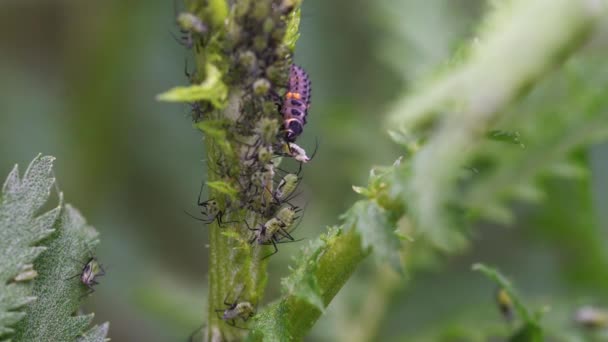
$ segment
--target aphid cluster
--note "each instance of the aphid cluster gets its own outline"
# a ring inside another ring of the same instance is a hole
[[[223,111],[203,100],[192,104],[193,122],[210,128],[214,133],[205,136],[210,181],[214,182],[211,195],[206,199],[199,193],[197,204],[203,217],[198,219],[214,226],[210,229],[228,229],[239,234],[243,248],[234,248],[233,253],[252,253],[258,262],[278,252],[277,244],[297,241],[292,235],[303,210],[292,202],[298,196],[302,165],[309,162],[314,155],[309,157],[304,149],[295,143],[303,133],[311,101],[311,82],[305,71],[292,63],[291,50],[284,43],[287,28],[286,22],[298,2],[291,0],[232,1],[228,16],[221,26],[219,35],[215,34],[216,25],[206,25],[214,19],[205,17],[206,10],[195,12],[202,17],[182,13],[177,18],[183,35],[180,41],[188,48],[196,47],[204,57],[209,46],[223,56],[216,66],[224,72],[222,80],[236,94],[240,94],[238,104]],[[241,301],[237,298],[233,303],[223,300],[227,308],[216,310],[221,319],[236,327],[236,320],[246,321],[256,312],[250,301]],[[297,171],[287,171],[280,163],[286,159],[291,159],[299,165]],[[188,82],[192,83],[204,81],[204,75],[187,71]],[[270,246],[274,249],[266,254],[261,250]],[[235,263],[233,272],[238,272],[241,265]]]

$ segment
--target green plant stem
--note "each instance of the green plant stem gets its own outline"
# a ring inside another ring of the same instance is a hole
[[[319,254],[315,253],[306,259],[300,261],[308,265],[305,273],[312,273],[316,277],[321,294],[324,307],[328,306],[331,301],[357,268],[361,261],[365,259],[370,253],[370,249],[363,249],[359,233],[352,227],[346,231],[338,230],[328,237]],[[280,301],[269,306],[266,310],[266,314],[260,318],[260,324],[270,328],[271,333],[262,337],[258,335],[249,335],[249,341],[278,341],[282,339],[276,336],[288,336],[289,340],[301,340],[313,326],[322,313],[317,307],[293,294],[286,294]]]

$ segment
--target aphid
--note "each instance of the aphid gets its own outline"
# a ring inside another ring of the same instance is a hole
[[[575,314],[574,321],[584,327],[590,329],[603,329],[608,328],[608,310],[603,309],[591,306],[584,306],[577,310]]]
[[[227,302],[227,297],[224,301],[224,304],[228,307],[225,309],[215,309],[216,313],[222,313],[220,318],[225,321],[231,326],[236,327],[236,320],[240,318],[245,322],[249,319],[255,315],[255,309],[254,305],[249,302],[245,301],[240,302],[238,298],[232,303]]]
[[[285,135],[284,137],[287,142],[295,142],[298,136],[303,132],[303,128],[307,121],[306,118],[308,109],[310,105],[311,89],[311,83],[309,78],[305,71],[297,65],[293,64],[290,69],[290,74],[287,92],[284,97],[282,105],[283,123]]]
[[[289,156],[290,156],[296,160],[296,161],[305,163],[309,162],[312,158],[313,157],[308,157],[305,150],[299,146],[294,143],[289,142],[283,145],[283,147],[284,153]]]
[[[273,252],[263,257],[262,260],[267,258],[277,253],[278,251],[277,243],[282,243],[281,241],[286,238],[292,242],[296,240],[290,235],[289,231],[297,218],[296,215],[299,210],[297,207],[285,207],[280,209],[276,216],[270,219],[265,223],[257,228],[252,228],[248,226],[249,230],[253,231],[253,235],[249,242],[251,244],[255,242],[259,245],[272,245],[274,249]]]
[[[201,35],[207,32],[208,30],[207,26],[202,22],[202,20],[195,15],[191,13],[186,12],[182,12],[177,15],[176,21],[180,29],[181,36],[179,38],[174,36],[175,39],[182,45],[189,49],[190,49],[195,45],[194,41],[195,35]],[[174,1],[174,12],[177,13],[177,6]]]
[[[201,199],[204,186],[204,182],[202,182],[198,197],[197,204],[201,210],[201,214],[208,218],[207,219],[203,219],[196,217],[192,215],[186,211],[186,214],[199,221],[209,224],[213,222],[213,221],[217,221],[219,226],[222,228],[223,224],[235,223],[239,221],[223,221],[224,211],[220,209],[219,202],[215,199],[209,199],[204,201]]]
[[[99,284],[96,279],[101,276],[105,275],[105,271],[102,266],[95,257],[90,257],[83,267],[80,273],[73,276],[67,279],[79,278],[81,283],[86,286],[88,290],[83,296],[83,297],[88,295],[94,292],[94,286]]]
[[[284,176],[279,183],[273,195],[274,199],[277,203],[283,203],[287,202],[291,199],[290,196],[294,193],[298,186],[301,179],[297,174],[289,173]]]
[[[513,303],[510,296],[507,291],[503,288],[498,288],[495,295],[497,304],[500,311],[503,316],[507,321],[512,321],[514,313],[513,307]]]

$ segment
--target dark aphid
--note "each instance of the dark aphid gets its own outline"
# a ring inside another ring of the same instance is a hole
[[[608,310],[603,309],[591,306],[584,306],[577,310],[574,317],[574,321],[578,324],[588,329],[604,329],[608,328]]]
[[[496,302],[500,311],[503,316],[507,321],[512,321],[514,314],[513,303],[511,298],[507,291],[503,288],[498,288],[496,291]]]
[[[233,303],[227,302],[227,297],[224,301],[224,304],[228,307],[225,309],[217,309],[215,310],[218,315],[218,317],[227,322],[230,326],[236,327],[236,320],[240,318],[243,322],[247,322],[249,319],[255,315],[255,308],[253,304],[249,302],[245,301],[239,301],[238,297]],[[220,312],[222,316],[219,316]]]
[[[307,112],[310,105],[311,89],[311,83],[309,78],[305,71],[300,67],[295,64],[291,66],[288,87],[287,91],[284,97],[282,105],[283,123],[285,134],[285,139],[289,142],[295,142],[298,136],[303,132],[303,128],[306,123]]]
[[[297,241],[291,236],[289,232],[297,219],[296,215],[299,211],[299,208],[295,207],[285,207],[280,209],[276,216],[270,219],[265,223],[256,228],[252,228],[248,226],[248,229],[252,231],[253,235],[249,242],[251,244],[256,243],[259,245],[272,245],[274,249],[273,252],[263,257],[262,260],[267,258],[277,253],[278,251],[277,243],[282,243],[282,239],[289,239],[288,243]]]
[[[206,218],[199,218],[191,214],[186,211],[186,214],[199,221],[201,221],[206,224],[210,224],[214,221],[218,221],[218,226],[222,227],[225,224],[236,223],[239,221],[223,221],[224,212],[221,208],[217,200],[213,198],[204,201],[201,199],[204,186],[204,181],[201,186],[197,200],[197,204],[200,209],[200,213]]]
[[[191,49],[195,44],[195,37],[200,36],[204,34],[208,31],[208,27],[204,24],[200,18],[195,15],[191,13],[186,12],[182,12],[176,15],[176,22],[180,29],[180,37],[174,37],[179,43],[189,49]],[[177,13],[177,5],[174,0],[174,12]]]
[[[99,284],[96,279],[101,276],[105,275],[105,271],[102,266],[95,257],[90,257],[86,263],[83,267],[81,273],[75,275],[67,279],[79,278],[81,283],[87,287],[88,289],[86,293],[82,296],[86,296],[94,292],[94,286]]]

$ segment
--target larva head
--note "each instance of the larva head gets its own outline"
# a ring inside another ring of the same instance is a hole
[[[298,136],[302,133],[303,129],[303,124],[297,119],[293,118],[285,121],[285,139],[289,142],[295,142]]]

